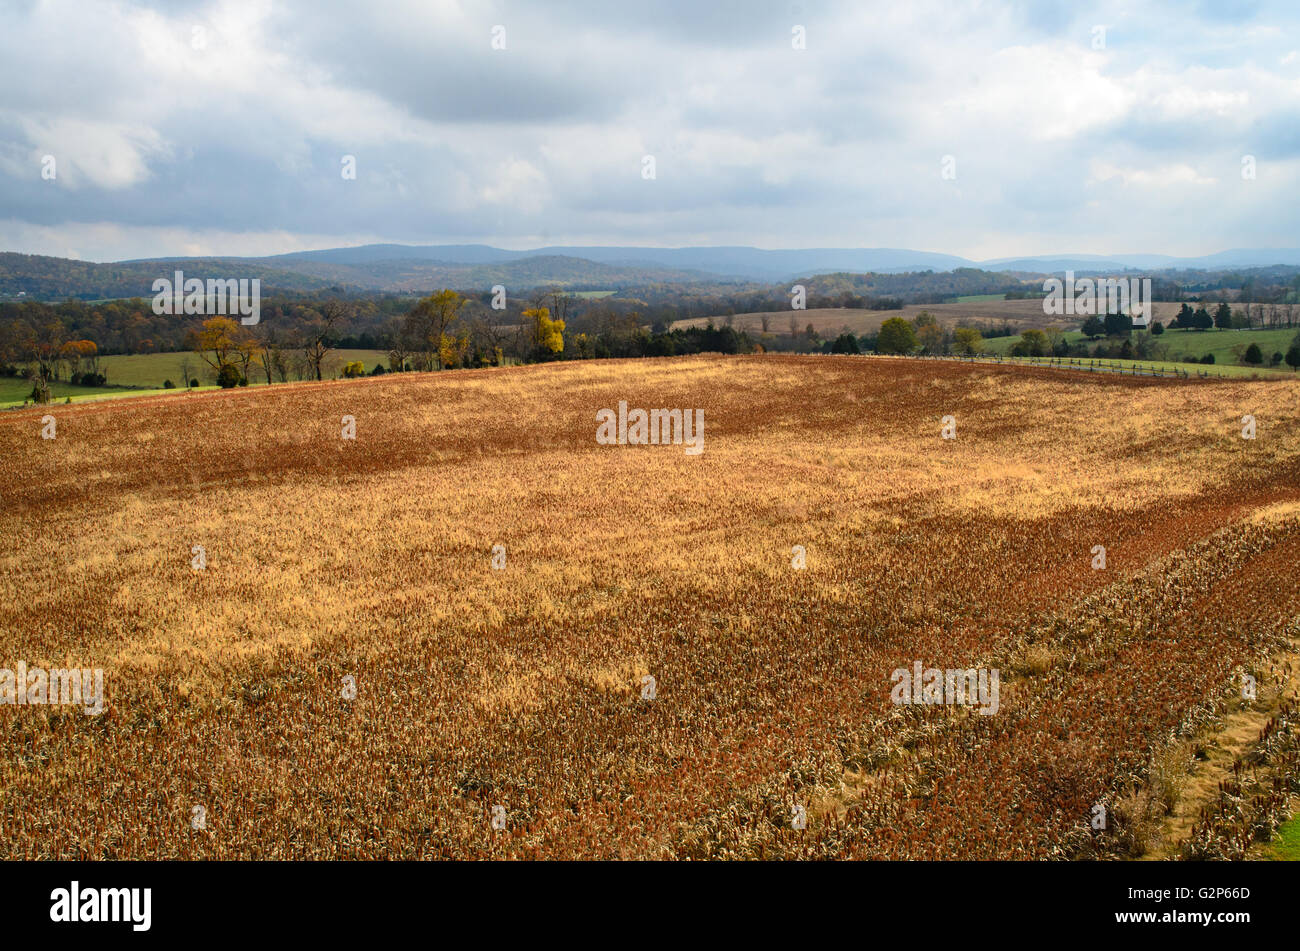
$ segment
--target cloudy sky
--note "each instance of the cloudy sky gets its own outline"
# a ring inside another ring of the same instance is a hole
[[[1203,254],[1235,247],[1297,247],[1300,239],[1300,5],[1293,3],[888,2],[654,0],[638,3],[279,0],[123,2],[0,0],[0,249],[106,260],[162,255],[259,254],[374,242],[485,243],[511,248],[566,244],[906,247],[981,257],[1062,252]],[[355,157],[355,180],[343,177],[344,156]],[[644,177],[644,156],[654,156],[654,179]]]

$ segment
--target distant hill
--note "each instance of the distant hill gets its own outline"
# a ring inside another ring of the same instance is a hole
[[[1052,273],[1068,269],[1079,271],[1167,268],[1210,269],[1300,264],[1300,249],[1234,249],[1199,257],[1179,257],[1157,254],[1092,255],[1076,254],[1025,256],[977,261],[949,254],[893,248],[834,248],[770,250],[739,246],[668,248],[621,246],[551,246],[528,250],[506,250],[484,245],[449,245],[409,246],[388,244],[298,252],[265,259],[281,266],[307,261],[362,266],[393,260],[425,261],[467,265],[497,264],[534,257],[568,257],[633,269],[665,268],[705,272],[716,277],[777,282],[801,276],[834,272],[893,273],[977,267],[988,270]]]
[[[159,277],[170,277],[177,268],[185,271],[187,276],[219,279],[260,278],[264,287],[296,292],[307,292],[327,288],[331,282],[292,271],[269,267],[257,259],[245,260],[234,258],[192,258],[154,261],[98,263],[55,257],[0,252],[0,296],[14,297],[21,293],[35,300],[92,299],[152,296],[152,282]]]
[[[825,249],[769,250],[746,247],[659,248],[624,246],[553,246],[513,252],[484,245],[449,245],[427,246],[370,245],[358,247],[292,253],[269,259],[279,262],[317,262],[351,266],[370,266],[380,262],[398,260],[473,265],[497,264],[539,257],[578,258],[623,269],[658,272],[664,270],[704,272],[712,278],[741,279],[774,282],[805,274],[841,271],[876,272],[946,270],[971,264],[963,258],[944,254],[896,249]]]
[[[338,254],[320,259],[310,252],[304,255],[259,259],[256,263],[272,261],[278,266],[330,283],[388,292],[426,292],[443,287],[488,289],[495,284],[504,284],[510,290],[531,288],[553,284],[600,289],[651,282],[672,283],[717,282],[717,276],[703,271],[659,266],[606,264],[579,257],[555,254],[515,256],[486,261],[461,261],[423,258],[411,255],[391,258],[348,258]]]
[[[578,289],[613,289],[661,284],[776,283],[828,274],[898,274],[928,271],[944,273],[975,267],[1025,276],[1057,274],[1070,268],[1080,273],[1137,270],[1216,270],[1300,265],[1300,249],[1234,249],[1191,259],[1155,254],[1112,255],[1051,255],[972,261],[957,256],[904,249],[803,249],[771,250],[748,247],[707,247],[685,248],[557,246],[528,250],[507,250],[484,245],[415,245],[378,244],[297,252],[264,257],[161,258],[102,263],[0,252],[0,296],[53,300],[148,296],[154,279],[180,269],[200,278],[260,278],[264,292],[308,293],[333,288],[361,293],[425,293],[445,286],[466,290],[504,284],[511,293],[553,284]]]
[[[321,252],[260,258],[177,258],[140,260],[102,264],[54,257],[0,253],[0,297],[26,296],[36,300],[92,299],[151,296],[153,281],[181,269],[188,278],[259,278],[264,296],[278,291],[298,293],[335,289],[358,292],[427,293],[443,287],[487,289],[501,283],[513,292],[553,284],[578,288],[604,289],[632,284],[717,282],[716,275],[679,268],[603,264],[579,258],[556,255],[517,256],[485,263],[462,263],[408,256],[387,258],[377,256]]]
[[[980,266],[999,270],[1053,273],[1069,269],[1077,271],[1114,271],[1128,269],[1146,270],[1155,269],[1165,270],[1180,269],[1202,270],[1232,268],[1257,268],[1277,265],[1300,266],[1300,249],[1235,249],[1198,257],[1178,257],[1156,254],[1133,254],[1104,256],[1079,254],[992,259],[980,262]]]

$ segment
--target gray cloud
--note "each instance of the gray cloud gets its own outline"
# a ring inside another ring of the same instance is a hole
[[[410,242],[729,244],[793,247],[906,246],[978,257],[1072,251],[1198,254],[1231,246],[1294,245],[1300,150],[1296,104],[1300,99],[1300,13],[1286,3],[1090,4],[1022,2],[877,4],[826,2],[488,3],[418,0],[382,4],[196,1],[91,5],[11,3],[0,14],[0,249],[111,259],[178,253],[252,253],[379,240]],[[1239,163],[1247,152],[1258,157],[1259,176],[1243,181]],[[339,176],[344,155],[356,157],[356,181]],[[57,160],[56,181],[40,177],[45,155]],[[491,49],[492,28],[506,28],[506,50]],[[955,158],[957,179],[940,177],[943,156]],[[806,29],[807,49],[791,49],[794,26]],[[646,154],[656,158],[656,179],[640,175]]]

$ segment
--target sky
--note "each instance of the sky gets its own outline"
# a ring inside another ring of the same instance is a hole
[[[174,255],[255,255],[370,243],[482,243],[516,249],[558,244],[912,248],[973,258],[1062,253],[1196,255],[1231,249],[1300,246],[1300,7],[1297,3],[890,2],[657,0],[645,3],[281,0],[277,2],[48,2],[0,0],[0,250],[103,261]]]

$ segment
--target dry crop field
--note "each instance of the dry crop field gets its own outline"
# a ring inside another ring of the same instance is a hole
[[[925,361],[765,355],[587,362],[399,376],[17,411],[0,415],[0,665],[103,667],[106,711],[0,704],[0,857],[11,858],[725,857],[1010,858],[1246,855],[1285,813],[1298,784],[1293,675],[1300,604],[1300,428],[1292,384],[1174,382]],[[999,710],[891,703],[891,671],[914,664],[1001,671]],[[703,409],[705,448],[597,444],[596,412],[619,404]],[[1258,698],[1242,700],[1242,674],[1257,678]],[[56,417],[56,438],[41,438],[45,412]],[[1241,438],[1245,414],[1257,419],[1256,439]],[[953,416],[957,438],[941,439],[942,417]],[[342,439],[342,417],[355,417],[356,439]]]

